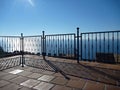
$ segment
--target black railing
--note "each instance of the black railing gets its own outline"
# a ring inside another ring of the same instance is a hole
[[[116,63],[120,62],[119,58],[120,52],[120,31],[108,31],[104,32],[95,32],[81,33],[81,43],[82,41],[81,47],[82,51],[81,49],[81,60],[95,61],[102,62],[114,63],[118,62]]]
[[[66,58],[73,59],[77,59],[77,62],[82,61],[80,60],[89,61],[105,62],[112,63],[120,63],[120,31],[114,31],[96,32],[91,32],[83,33],[79,34],[79,28],[77,28],[77,36],[75,33],[65,34],[57,34],[45,35],[45,33],[43,30],[43,35],[29,36],[23,36],[23,34],[20,35],[22,36],[0,36],[0,57],[10,56],[15,55],[23,54],[42,55],[43,52],[44,54],[45,55],[55,57]]]
[[[20,37],[18,36],[0,36],[0,57],[12,56],[13,55],[20,54]]]
[[[42,53],[41,54],[42,50],[42,36],[40,35],[36,35],[38,36],[24,36],[24,53],[27,54],[34,54],[41,55]]]
[[[76,47],[75,38],[75,34],[73,33],[69,34],[61,34],[47,35],[45,36],[46,44],[46,54],[49,56],[59,57],[68,58],[75,59],[76,55],[76,50],[75,52]]]

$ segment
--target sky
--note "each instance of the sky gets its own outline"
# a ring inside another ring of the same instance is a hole
[[[43,30],[44,30],[46,34],[65,33],[76,33],[76,28],[78,27],[80,28],[80,32],[90,32],[103,31],[120,30],[120,0],[0,0],[0,35],[20,35],[20,33],[23,33],[25,35],[41,35]]]

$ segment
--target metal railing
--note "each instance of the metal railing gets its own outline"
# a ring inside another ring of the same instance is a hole
[[[76,47],[75,38],[75,34],[73,33],[69,34],[58,34],[50,35],[46,35],[45,38],[46,42],[45,40],[46,44],[46,53],[48,56],[59,57],[64,58],[68,58],[75,59],[76,55],[76,50],[75,52]]]
[[[18,36],[0,36],[0,57],[11,56],[12,55],[19,54],[20,50],[20,37]]]
[[[43,31],[42,35],[30,36],[23,36],[23,34],[20,35],[22,36],[0,36],[0,57],[2,57],[14,55],[22,55],[27,54],[42,55],[42,54],[53,57],[67,58],[72,59],[77,59],[77,62],[82,61],[80,60],[89,61],[105,62],[112,63],[120,63],[120,31],[111,31],[99,32],[95,32],[79,33],[79,28],[77,28],[77,34],[73,33],[65,34],[57,34],[45,35],[45,32]]]
[[[118,63],[120,62],[119,58],[120,59],[119,57],[120,53],[120,31],[106,31],[104,32],[93,32],[81,33],[81,46],[80,44],[81,48],[81,60],[95,61],[102,62],[114,63]]]
[[[24,45],[23,43],[24,47],[24,53],[29,54],[34,54],[41,55],[42,51],[42,36],[40,35],[36,35],[38,36],[24,36]]]

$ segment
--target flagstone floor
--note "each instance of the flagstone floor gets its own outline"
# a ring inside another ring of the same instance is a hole
[[[69,68],[63,70],[68,77],[70,78],[69,80],[64,77],[61,73],[47,70],[42,69],[38,68],[36,68],[28,66],[23,66],[25,67],[18,66],[7,69],[0,71],[0,90],[120,90],[120,81],[119,83],[120,77],[120,65],[114,64],[115,65],[110,64],[106,64],[94,62],[86,62],[82,61],[81,60],[80,65],[85,65],[83,66],[87,67],[87,71],[85,68],[81,68],[84,69],[79,72],[84,73],[83,75],[86,75],[86,72],[92,71],[90,69],[94,70],[93,69],[93,67],[99,68],[103,68],[98,70],[100,70],[104,69],[109,71],[109,74],[112,73],[110,76],[108,76],[112,78],[112,76],[118,78],[118,81],[116,81],[112,79],[105,79],[110,81],[102,82],[101,82],[87,78],[83,77],[79,77],[74,74],[75,72],[74,73],[74,68],[78,68],[76,69],[79,70],[79,68],[75,66],[73,69],[69,67]],[[69,65],[75,65],[76,63],[76,61],[74,60],[68,60],[56,58],[49,57],[45,58],[48,60],[48,59],[56,65],[59,65],[53,62],[57,62],[68,63],[70,64]],[[62,69],[63,69],[64,65],[61,67],[60,65],[60,69]],[[67,72],[64,70],[68,70]],[[105,72],[103,74],[107,75],[105,73]],[[73,73],[71,76],[72,71]],[[64,64],[67,65],[68,65],[68,64]],[[68,72],[69,74],[66,73]],[[79,74],[81,73],[76,73]],[[114,74],[116,75],[111,75]],[[96,76],[98,75],[93,75]],[[58,63],[60,64],[62,63]],[[87,74],[89,74],[88,72]],[[112,72],[111,71],[112,69]],[[108,83],[109,82],[111,83]]]

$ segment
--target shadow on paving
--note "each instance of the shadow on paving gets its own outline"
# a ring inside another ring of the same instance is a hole
[[[55,72],[55,69],[50,66],[45,60],[41,59],[36,59],[28,57],[25,57],[25,65],[32,67],[41,69],[49,71]]]
[[[65,74],[73,76],[87,79],[99,82],[101,82],[114,85],[120,86],[119,84],[120,82],[120,76],[119,78],[120,74],[120,71],[118,70],[114,70],[102,68],[94,67],[85,65],[78,63],[80,64],[75,63],[77,64],[63,62],[51,61],[52,65],[53,64],[63,71]]]
[[[64,62],[52,61],[44,59],[44,60],[42,59],[30,57],[25,57],[25,65],[26,65],[37,68],[41,69],[55,72],[59,72],[67,79],[68,79],[70,78],[66,75],[69,75],[77,77],[86,79],[95,81],[105,83],[114,85],[119,86],[120,86],[120,71],[118,70],[109,69],[97,67],[91,66],[89,66],[79,63],[80,64],[76,63],[70,63]]]
[[[42,69],[47,70],[53,71],[55,72],[59,72],[67,79],[71,79],[66,75],[69,75],[77,77],[86,79],[95,81],[105,83],[114,85],[119,86],[120,86],[119,83],[120,85],[120,71],[118,70],[109,69],[97,67],[90,66],[84,65],[80,63],[79,64],[77,63],[70,63],[64,62],[52,61],[44,59],[45,60],[41,59],[37,59],[29,57],[25,60],[26,65]]]
[[[37,68],[50,71],[57,72],[55,73],[60,72],[66,79],[70,79],[71,78],[67,77],[67,75],[60,69],[52,63],[51,62],[51,61],[44,59],[46,58],[42,59],[37,59],[29,57],[25,57],[25,65]]]
[[[5,58],[0,58],[0,71],[10,68],[17,66],[21,65],[20,64],[20,57],[18,55],[17,57],[13,57]]]

